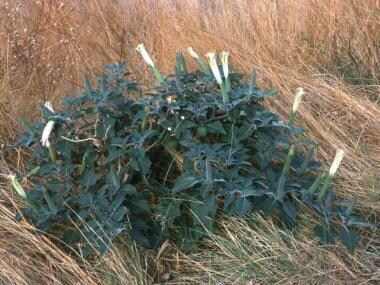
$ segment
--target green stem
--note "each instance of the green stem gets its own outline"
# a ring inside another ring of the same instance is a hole
[[[31,200],[30,199],[27,194],[26,198],[26,202],[27,204],[32,210],[35,214],[38,212],[38,208],[35,203]]]
[[[225,79],[225,84],[227,92],[230,93],[231,91],[231,83],[230,78],[228,75]]]
[[[290,115],[289,124],[291,126],[295,125],[294,124],[295,115],[296,113],[292,111]]]
[[[321,201],[324,197],[328,189],[331,184],[332,180],[332,177],[329,175],[327,175],[324,181],[324,183],[321,190],[319,194],[319,201]]]
[[[294,145],[291,145],[290,149],[289,149],[287,158],[284,166],[282,170],[282,175],[286,175],[289,172],[290,166],[294,156]]]
[[[220,86],[222,93],[223,103],[229,103],[230,100],[228,92],[226,87],[224,83],[222,82],[220,85]]]
[[[56,211],[56,207],[55,204],[48,193],[47,193],[46,189],[44,192],[43,190],[43,195],[48,204],[49,209],[53,212]]]
[[[287,174],[288,174],[290,167],[292,161],[294,156],[294,145],[292,145],[289,150],[288,153],[288,155],[284,166],[283,167],[281,177],[280,177],[277,189],[277,200],[281,201],[283,200],[284,192],[283,187],[284,189],[285,179]]]
[[[48,148],[50,157],[53,163],[56,164],[57,162],[57,154],[55,148],[53,146],[49,146]]]
[[[145,131],[148,115],[148,113],[147,113],[142,120],[141,127],[142,132],[144,129]],[[148,112],[149,111],[149,107],[146,106],[144,109],[145,112]]]
[[[208,65],[206,65],[206,64],[202,59],[198,58],[196,58],[196,59],[198,63],[207,75],[210,75],[210,71]]]
[[[152,68],[152,72],[153,72],[157,80],[160,84],[162,84],[166,81],[165,80],[162,76],[158,69],[156,68],[158,67],[153,66]]]
[[[307,192],[308,195],[313,195],[318,187],[319,187],[320,184],[323,176],[322,175],[318,175],[318,177],[316,179],[310,187]]]

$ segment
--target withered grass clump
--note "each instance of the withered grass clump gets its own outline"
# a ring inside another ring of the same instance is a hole
[[[204,1],[155,1],[151,0],[119,1],[21,1],[10,1],[0,3],[0,60],[1,68],[0,101],[0,144],[7,144],[14,141],[18,127],[17,117],[33,117],[37,106],[47,100],[55,101],[81,88],[84,73],[97,74],[105,64],[126,60],[138,71],[143,70],[144,64],[134,50],[138,43],[144,42],[162,71],[170,73],[175,59],[175,52],[191,45],[203,55],[210,50],[229,50],[234,64],[248,70],[253,66],[259,71],[259,85],[278,86],[282,94],[267,104],[269,108],[286,117],[293,101],[293,89],[302,85],[308,93],[299,112],[298,120],[307,130],[310,138],[320,143],[320,160],[331,161],[337,147],[344,146],[347,155],[339,171],[337,193],[347,198],[358,196],[358,208],[376,223],[380,212],[379,180],[380,146],[379,128],[380,55],[380,2],[376,0],[351,1],[299,0],[224,1],[218,0],[206,5]],[[371,232],[361,240],[361,248],[353,255],[341,256],[335,246],[327,249],[312,243],[305,247],[301,244],[305,256],[320,256],[316,275],[300,270],[298,275],[292,274],[285,268],[279,268],[280,275],[270,280],[282,283],[328,282],[338,284],[350,279],[353,283],[374,282],[380,278],[377,268],[379,264],[379,234]],[[183,258],[173,250],[167,251],[170,266],[157,260],[157,271],[166,277],[169,270],[175,276],[203,276],[209,271],[209,284],[215,284],[219,269],[209,267],[214,263],[202,264],[191,256]],[[9,258],[4,258],[1,268],[18,269],[30,283],[45,283],[43,277],[34,270],[20,267]],[[21,246],[23,256],[29,256],[28,260],[46,265],[45,274],[55,275],[54,267],[47,266],[51,253],[36,255],[32,246]],[[10,219],[0,223],[4,232],[20,226]],[[253,273],[255,282],[267,283],[270,272],[260,271],[264,276]],[[127,276],[123,262],[118,262],[119,269],[115,274],[120,282]],[[4,153],[9,163],[22,164],[15,153]],[[226,263],[241,256],[228,252],[220,257]],[[263,247],[263,252],[277,256],[269,240]],[[5,252],[10,241],[8,235],[6,240],[1,237],[0,251]],[[298,258],[297,253],[285,254],[282,264]],[[308,268],[308,259],[300,259],[295,268]],[[133,75],[138,79],[146,78],[151,73],[146,68],[146,73],[140,72]],[[232,234],[219,237],[234,241],[236,234]],[[43,248],[47,243],[40,239],[37,248]],[[210,246],[210,252],[220,252],[218,248]],[[10,205],[2,197],[1,202],[3,207]],[[292,234],[286,233],[288,240],[294,240]],[[224,275],[235,276],[227,271],[222,271]],[[304,235],[311,235],[306,229]],[[16,280],[13,284],[23,284]],[[267,258],[268,263],[275,259]],[[6,270],[2,275],[9,276]],[[13,247],[19,246],[15,241]]]

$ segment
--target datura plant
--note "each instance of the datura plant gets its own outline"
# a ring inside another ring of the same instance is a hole
[[[24,146],[30,153],[27,163],[27,174],[18,173],[8,176],[15,189],[26,202],[21,214],[27,218],[40,230],[58,235],[69,248],[77,248],[85,255],[105,252],[116,237],[125,232],[142,245],[153,248],[169,238],[187,250],[192,249],[203,236],[214,229],[216,219],[227,219],[233,215],[242,216],[252,211],[275,216],[280,226],[295,227],[298,219],[297,205],[303,203],[318,214],[320,222],[315,225],[315,233],[323,243],[331,243],[338,238],[352,251],[359,239],[353,228],[367,225],[354,212],[354,203],[345,203],[334,194],[332,180],[344,155],[340,149],[330,171],[325,173],[320,168],[320,163],[313,159],[316,144],[303,138],[303,129],[294,126],[294,119],[304,93],[302,89],[298,90],[288,124],[264,107],[261,101],[276,93],[276,89],[262,90],[256,85],[255,73],[246,78],[228,65],[229,53],[207,53],[208,66],[192,48],[188,49],[190,56],[199,63],[201,69],[189,72],[183,54],[179,52],[173,74],[163,77],[142,44],[137,49],[157,79],[157,86],[143,86],[130,80],[126,63],[107,66],[95,87],[85,76],[84,91],[76,96],[64,99],[60,108],[49,103],[41,107],[41,120],[33,123],[23,122],[25,130],[16,147]]]

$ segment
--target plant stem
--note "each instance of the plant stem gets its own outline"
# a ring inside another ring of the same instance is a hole
[[[48,148],[50,157],[53,163],[56,164],[57,162],[57,155],[56,151],[53,146],[49,146]]]
[[[162,84],[166,81],[165,80],[162,76],[158,69],[156,69],[158,68],[154,66],[153,65],[152,70],[157,80],[160,84]]]
[[[325,194],[327,191],[329,187],[330,186],[332,181],[332,177],[329,175],[327,175],[324,181],[324,183],[321,190],[319,194],[319,201],[320,201],[324,198]]]

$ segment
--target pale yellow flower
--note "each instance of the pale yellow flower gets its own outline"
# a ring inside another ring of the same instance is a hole
[[[339,166],[340,165],[342,160],[345,155],[345,153],[342,149],[338,149],[336,152],[336,154],[333,162],[330,168],[329,172],[329,176],[332,177],[334,176]]]
[[[302,98],[305,93],[304,94],[304,89],[302,88],[297,88],[296,91],[296,96],[293,104],[292,111],[294,113],[296,113],[298,109],[301,102]]]
[[[190,55],[194,58],[198,60],[200,59],[199,55],[194,51],[192,47],[189,47],[187,50]]]
[[[154,63],[153,61],[147,52],[144,46],[144,44],[139,44],[136,49],[141,55],[142,56],[144,60],[149,66],[154,67]]]
[[[220,53],[222,65],[224,76],[226,78],[228,78],[229,72],[229,68],[228,61],[229,53],[227,52],[222,52]]]
[[[55,123],[53,120],[49,120],[44,129],[42,134],[41,141],[42,145],[46,147],[50,147],[50,142],[49,138],[51,133],[53,130]],[[51,102],[46,102],[44,106],[52,112],[54,112]]]
[[[222,85],[222,80],[217,63],[216,55],[217,54],[209,52],[211,53],[207,53],[206,56],[208,60],[211,70],[216,80],[219,85]]]

